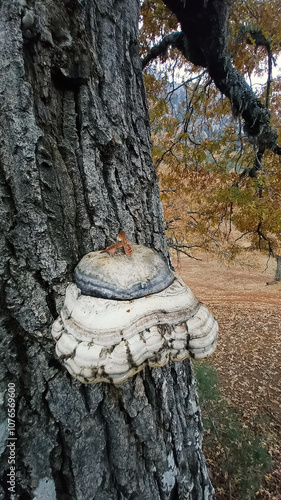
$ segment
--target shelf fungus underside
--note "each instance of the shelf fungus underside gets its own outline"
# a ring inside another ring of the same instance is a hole
[[[162,290],[142,297],[124,300],[96,297],[83,294],[76,284],[70,284],[66,291],[65,302],[58,319],[53,323],[52,334],[56,342],[56,352],[71,375],[84,383],[110,382],[118,385],[148,365],[152,367],[160,367],[171,361],[181,361],[189,356],[201,358],[211,354],[215,350],[218,331],[218,324],[206,307],[198,301],[191,291],[177,275],[169,270],[172,282]],[[107,257],[113,260],[117,257]]]

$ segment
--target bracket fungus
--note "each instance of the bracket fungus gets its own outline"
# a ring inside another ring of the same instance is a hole
[[[116,384],[121,383],[148,365],[152,367],[160,367],[171,361],[181,361],[189,356],[200,358],[207,356],[215,350],[218,331],[218,324],[206,307],[200,303],[183,281],[168,266],[162,257],[153,249],[128,242],[122,230],[118,237],[118,242],[101,252],[92,252],[84,256],[77,266],[74,273],[75,281],[67,287],[64,305],[52,328],[52,335],[56,342],[56,352],[71,375],[84,383],[110,382]]]

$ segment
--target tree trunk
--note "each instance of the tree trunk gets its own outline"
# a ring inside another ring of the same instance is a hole
[[[0,23],[0,102],[1,110],[0,139],[1,143],[0,218],[2,228],[0,246],[1,306],[0,334],[1,382],[0,433],[2,437],[0,498],[49,500],[208,499],[213,497],[201,448],[202,426],[190,362],[172,363],[163,368],[144,370],[120,386],[101,384],[86,386],[70,377],[56,357],[50,327],[62,305],[66,286],[79,259],[88,251],[100,249],[114,242],[120,229],[125,230],[129,239],[155,248],[168,258],[157,178],[150,151],[150,131],[138,49],[138,22],[139,8],[137,0],[33,0],[2,0]]]
[[[276,282],[281,281],[281,256],[277,256],[276,261],[277,259],[277,264],[275,276],[275,280]]]

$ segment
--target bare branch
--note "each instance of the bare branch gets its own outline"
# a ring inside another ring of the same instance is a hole
[[[260,221],[257,228],[257,233],[259,237],[259,249],[261,249],[260,247],[260,243],[262,239],[267,242],[268,247],[268,251],[269,255],[274,257],[275,256],[274,251],[271,245],[271,241],[266,235],[265,236],[261,230],[262,225],[262,221]]]
[[[184,249],[186,248],[190,249],[195,248],[201,248],[201,246],[199,245],[183,245],[176,243],[171,239],[168,239],[167,242],[169,248],[172,248],[178,252],[182,253],[193,259],[200,261],[202,261],[203,260],[192,255]]]
[[[156,45],[152,47],[150,53],[145,56],[142,60],[142,68],[144,69],[151,61],[155,59],[159,56],[167,53],[169,47],[176,48],[188,59],[189,59],[188,43],[183,33],[177,31],[167,35]]]
[[[199,79],[206,74],[206,70],[205,69],[202,73],[198,74],[196,74],[196,76],[189,78],[175,88],[168,92],[166,98],[169,98],[170,96],[171,95],[179,89],[191,82],[195,80]]]
[[[270,37],[266,38],[262,31],[255,27],[245,25],[241,26],[237,38],[239,41],[241,38],[245,38],[247,44],[254,45],[257,47],[261,46],[265,48],[267,52],[268,60],[268,76],[267,80],[266,101],[266,108],[269,108],[270,87],[272,79],[272,66],[273,58],[271,46],[271,41]]]
[[[266,107],[269,108],[270,90],[270,88],[272,80],[272,54],[270,46],[267,48],[268,60],[268,76],[267,81],[266,100]]]
[[[155,163],[157,168],[163,160],[165,156],[169,153],[175,158],[178,163],[180,163],[179,159],[176,156],[173,152],[173,147],[177,145],[178,141],[174,141],[169,148],[164,151],[161,157],[157,159]]]
[[[269,39],[265,37],[263,33],[260,29],[255,27],[251,27],[250,25],[241,25],[238,33],[236,39],[241,42],[244,38],[246,42],[246,43],[250,45],[261,46],[267,47],[270,43]]]
[[[250,231],[247,231],[240,236],[234,240],[236,242],[241,239],[245,236],[254,232],[253,230],[248,230]]]

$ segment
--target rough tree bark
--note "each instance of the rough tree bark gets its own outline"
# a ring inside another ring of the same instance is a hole
[[[51,500],[208,499],[213,497],[201,448],[202,426],[190,362],[171,364],[162,369],[146,369],[119,387],[106,384],[85,386],[70,377],[55,356],[49,328],[62,304],[65,288],[79,259],[88,251],[100,249],[112,243],[120,229],[125,229],[130,240],[155,248],[168,258],[157,179],[150,151],[150,131],[139,56],[137,27],[139,8],[137,0],[0,0],[0,98],[1,120],[0,220],[1,228],[0,254],[1,298],[0,336],[1,375],[1,416],[0,498]],[[9,407],[7,386],[15,383],[16,463],[16,495],[12,495],[10,457],[7,411]]]

